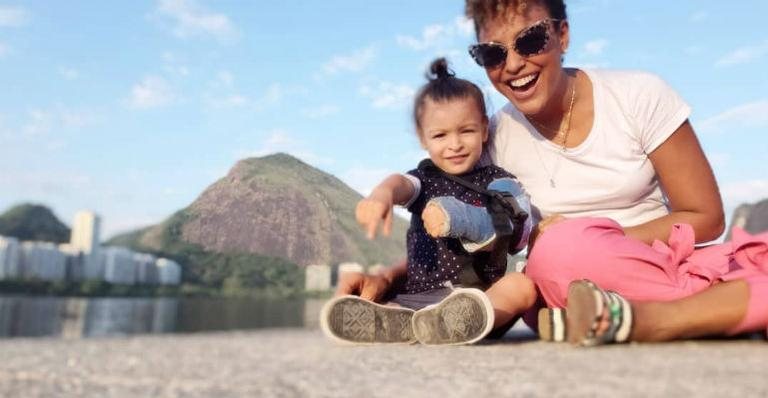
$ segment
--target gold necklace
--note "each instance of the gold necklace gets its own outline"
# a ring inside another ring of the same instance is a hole
[[[574,80],[574,84],[567,113],[565,119],[565,129],[555,130],[542,125],[530,117],[529,120],[539,127],[547,130],[554,131],[557,133],[555,137],[564,136],[561,148],[562,153],[567,151],[567,142],[570,130],[570,127],[572,111],[575,100],[576,88],[576,83]],[[556,188],[555,176],[557,173],[559,166],[561,155],[557,155],[556,161],[552,171],[547,167],[539,150],[538,145],[532,137],[531,137],[534,148],[539,158],[541,164],[544,170],[547,174],[549,178],[549,184],[551,188]]]
[[[543,125],[531,117],[530,120],[539,128],[553,132],[556,132],[555,138],[558,137],[563,136],[563,140],[561,146],[561,151],[566,151],[567,147],[567,141],[569,136],[572,112],[575,101],[576,91],[576,81],[574,80],[571,96],[568,109],[565,118],[565,127],[556,130]]]

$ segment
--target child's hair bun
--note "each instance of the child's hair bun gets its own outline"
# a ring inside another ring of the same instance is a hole
[[[455,76],[455,73],[448,68],[448,61],[442,57],[435,60],[431,63],[427,77],[428,80],[438,80],[450,78]]]

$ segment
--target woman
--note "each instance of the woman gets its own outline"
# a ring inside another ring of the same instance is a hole
[[[479,43],[470,47],[471,56],[484,68],[493,86],[511,102],[495,116],[491,150],[492,161],[516,175],[530,195],[540,221],[525,273],[534,281],[548,307],[565,307],[566,330],[560,330],[554,318],[544,317],[540,330],[546,339],[565,335],[569,341],[586,345],[619,341],[660,341],[708,335],[722,335],[764,330],[768,324],[768,233],[753,238],[737,230],[734,241],[694,251],[694,244],[716,239],[724,229],[723,207],[712,171],[688,120],[690,107],[658,77],[640,72],[596,71],[563,68],[562,59],[569,45],[570,32],[563,0],[466,0],[466,13],[474,22]],[[375,300],[401,271],[395,266],[382,277],[348,277],[340,283],[339,292],[359,292]],[[561,313],[544,310],[544,315]]]

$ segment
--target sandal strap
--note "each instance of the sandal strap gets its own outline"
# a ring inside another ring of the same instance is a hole
[[[632,311],[630,303],[614,291],[601,291],[604,298],[603,306],[609,310],[609,329],[599,338],[602,343],[619,343],[628,341],[630,335],[632,324]]]

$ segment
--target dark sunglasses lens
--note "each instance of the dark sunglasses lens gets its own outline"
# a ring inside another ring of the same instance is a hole
[[[515,49],[517,53],[524,57],[536,55],[542,52],[545,48],[549,39],[548,34],[548,28],[546,24],[538,24],[540,25],[533,26],[529,28],[519,36],[515,41]]]
[[[498,66],[506,60],[507,54],[506,48],[502,45],[490,43],[483,43],[472,46],[470,49],[470,53],[477,63],[480,66],[489,68]]]

